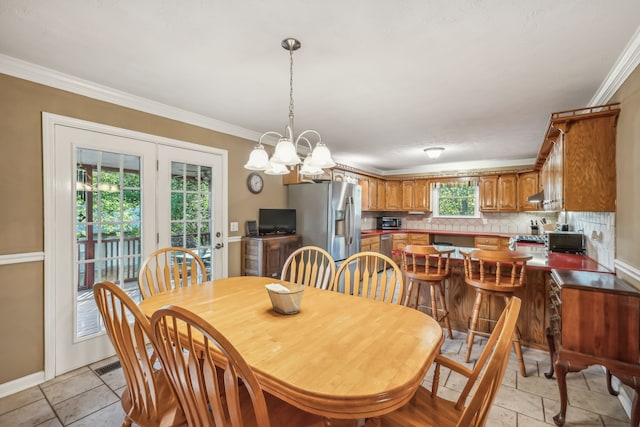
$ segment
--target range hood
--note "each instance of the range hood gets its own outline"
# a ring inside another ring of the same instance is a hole
[[[534,194],[528,197],[527,198],[527,202],[542,202],[544,199],[544,191],[540,191],[540,192]]]

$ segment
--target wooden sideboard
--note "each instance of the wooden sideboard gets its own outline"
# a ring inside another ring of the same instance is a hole
[[[562,426],[565,421],[567,398],[566,373],[571,372],[578,372],[590,365],[603,365],[607,370],[608,380],[612,374],[625,384],[635,389],[636,394],[640,393],[640,291],[618,278],[613,274],[564,270],[552,270],[550,282],[550,323],[547,334],[551,358],[551,371],[545,374],[548,379],[552,377],[555,369],[560,394],[561,406],[560,412],[554,418],[555,425]],[[640,405],[636,395],[632,410],[631,425],[637,427],[640,422]],[[609,382],[609,392],[616,395]]]
[[[302,246],[302,235],[271,235],[268,236],[243,237],[241,241],[241,275],[252,276],[261,276],[279,278],[281,274],[282,267],[290,254]]]

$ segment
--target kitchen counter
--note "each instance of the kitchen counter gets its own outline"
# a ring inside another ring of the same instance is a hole
[[[585,255],[557,253],[548,253],[545,247],[540,245],[536,246],[531,245],[517,248],[516,252],[533,258],[527,262],[527,269],[536,269],[550,271],[553,269],[583,271],[605,273],[614,273],[591,258]],[[460,250],[467,252],[475,248],[457,248],[451,259],[462,259],[462,255],[460,254]]]
[[[538,269],[548,271],[552,269],[582,271],[606,273],[614,273],[588,256],[584,255],[557,253],[548,253],[545,247],[541,245],[528,245],[518,247],[517,252],[533,257],[527,264],[527,269]],[[481,236],[504,237],[511,237],[518,234],[481,232],[444,231],[428,230],[416,230],[402,229],[400,230],[365,230],[361,232],[361,237],[368,237],[385,234],[406,233],[430,234],[460,236]],[[451,256],[452,260],[461,259],[460,250],[468,251],[474,249],[469,247],[453,247],[457,250]],[[400,255],[398,252],[393,255]]]
[[[521,233],[507,233],[485,232],[475,232],[453,231],[432,230],[416,229],[383,230],[371,229],[366,230],[361,230],[361,237],[367,237],[384,234],[402,233],[423,234],[451,235],[454,236],[480,236],[501,237],[505,237],[507,238],[523,234]]]

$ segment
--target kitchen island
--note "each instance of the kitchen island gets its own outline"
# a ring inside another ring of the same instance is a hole
[[[522,336],[522,344],[534,348],[548,350],[546,330],[550,322],[549,307],[550,273],[552,269],[598,272],[598,273],[614,273],[585,255],[554,253],[548,253],[543,246],[526,246],[517,248],[517,252],[532,257],[527,263],[526,285],[515,293],[522,301],[521,314],[518,323]],[[466,247],[454,246],[455,251],[451,254],[451,274],[445,285],[445,296],[451,322],[453,329],[466,332],[468,328],[468,322],[472,312],[475,295],[474,289],[465,283],[461,251],[466,252],[473,250],[473,247]],[[498,298],[492,298],[490,304],[484,304],[480,313],[481,317],[498,318],[504,306],[504,302]],[[430,314],[430,298],[427,292],[422,292],[418,306],[420,310]],[[481,321],[478,329],[488,331],[489,323]],[[399,253],[396,248],[394,255],[398,257]],[[410,301],[416,297],[412,294]],[[509,237],[501,233],[501,237]],[[451,245],[445,247],[451,249]]]

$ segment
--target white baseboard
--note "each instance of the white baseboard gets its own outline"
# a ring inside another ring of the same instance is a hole
[[[45,377],[44,370],[36,373],[28,375],[24,377],[13,380],[6,383],[0,384],[0,398],[22,391],[26,389],[40,384],[45,381]]]

